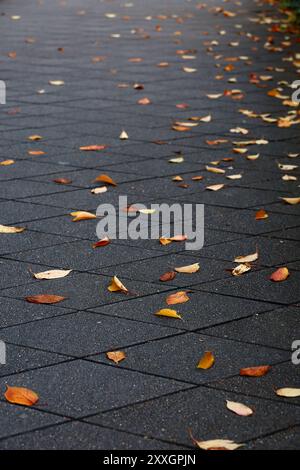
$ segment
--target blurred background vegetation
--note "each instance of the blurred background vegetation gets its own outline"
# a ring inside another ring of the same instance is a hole
[[[291,10],[293,13],[292,17],[291,15],[291,20],[300,23],[300,0],[281,0],[281,4],[282,8],[286,8]]]

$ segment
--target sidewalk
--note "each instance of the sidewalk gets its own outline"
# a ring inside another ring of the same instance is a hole
[[[0,365],[0,449],[195,449],[190,433],[198,440],[229,439],[249,449],[300,449],[300,398],[282,398],[274,392],[283,387],[299,388],[300,365],[292,364],[292,342],[299,340],[300,289],[299,205],[286,203],[282,198],[299,198],[298,164],[299,144],[299,109],[291,100],[292,90],[288,85],[300,78],[299,38],[291,31],[279,32],[284,17],[267,3],[244,0],[240,2],[165,0],[100,1],[96,0],[37,1],[5,0],[0,3],[0,80],[6,81],[6,105],[0,105],[0,224],[25,228],[21,233],[0,234],[0,340],[5,342],[7,365]],[[129,204],[176,203],[205,204],[205,243],[202,250],[186,251],[184,242],[174,242],[164,246],[157,240],[113,240],[107,246],[92,248],[96,240],[96,219],[72,222],[71,211],[86,211],[94,214],[100,203],[118,204],[119,195],[127,195]],[[7,402],[4,395],[7,386],[28,388],[38,393],[39,401],[30,408]],[[179,291],[188,291],[189,302],[168,306],[182,316],[182,320],[154,315],[167,307],[166,297]],[[258,259],[250,264],[250,272],[233,277],[234,258],[258,252]],[[164,273],[199,262],[200,270],[192,274],[179,274],[163,283],[160,278]],[[255,412],[250,418],[240,416],[226,408],[226,400],[245,404]],[[259,378],[240,376],[240,369],[264,365],[272,366],[269,372]],[[31,274],[53,270],[72,270],[65,278],[37,280]],[[59,304],[28,303],[27,296],[50,295],[65,297]],[[91,189],[104,185],[94,179],[101,174],[108,175],[117,185],[108,185],[106,193],[92,194]],[[205,371],[196,367],[205,351],[213,352],[215,364]],[[129,291],[128,295],[107,290],[113,276],[117,276]],[[279,267],[288,267],[289,277],[283,282],[271,282],[270,277]],[[123,351],[127,357],[116,365],[105,353]],[[96,151],[83,151],[79,147],[104,146]],[[257,212],[262,209],[264,218],[257,221]],[[129,139],[119,139],[124,130]]]

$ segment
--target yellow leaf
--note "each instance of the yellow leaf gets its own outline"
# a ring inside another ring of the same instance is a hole
[[[107,358],[111,360],[117,364],[122,361],[126,358],[126,356],[125,352],[121,351],[111,351],[106,353]]]
[[[191,265],[180,267],[175,268],[175,271],[179,273],[197,273],[195,272],[199,271],[200,267],[199,263],[196,263]]]
[[[73,222],[81,221],[83,220],[96,219],[96,215],[89,212],[83,211],[74,211],[76,212],[71,212],[70,215],[74,217]]]
[[[15,163],[15,161],[11,159],[6,159],[8,160],[5,160],[1,162],[0,163],[1,166],[7,166],[11,165]]]
[[[162,309],[155,313],[155,315],[159,316],[163,316],[172,318],[181,319],[181,317],[175,310],[169,309]]]
[[[24,231],[26,229],[23,227],[17,227],[1,225],[0,223],[0,233],[6,234],[15,233],[20,233]]]
[[[206,351],[203,356],[198,363],[197,368],[200,369],[206,370],[211,368],[214,364],[215,363],[215,359],[213,353],[209,351]]]
[[[42,139],[42,136],[38,135],[32,135],[27,138],[31,141],[37,141]]]
[[[119,277],[115,276],[112,279],[111,283],[108,287],[108,290],[111,292],[120,292],[128,293],[128,290],[118,278]]]

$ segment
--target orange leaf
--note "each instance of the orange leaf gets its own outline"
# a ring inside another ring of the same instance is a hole
[[[37,156],[44,155],[45,153],[44,151],[38,150],[30,150],[29,149],[28,154],[32,156]]]
[[[271,366],[267,365],[265,366],[261,366],[246,368],[241,369],[240,371],[240,375],[243,376],[255,377],[259,377],[263,376],[267,374],[271,368]]]
[[[172,305],[184,303],[188,302],[190,300],[188,296],[186,291],[180,291],[173,294],[171,294],[167,297],[166,301],[167,305]]]
[[[30,303],[41,304],[55,304],[65,300],[65,297],[60,296],[56,295],[46,294],[39,294],[41,295],[30,296],[26,297],[25,300]]]
[[[87,146],[81,146],[80,149],[82,151],[100,151],[105,149],[108,147],[105,145],[91,145]]]
[[[102,182],[113,186],[117,186],[117,184],[112,178],[105,174],[100,174],[102,175],[97,176],[95,180],[93,181],[98,182]]]
[[[274,282],[280,282],[284,281],[288,278],[290,274],[288,268],[284,267],[282,267],[278,269],[270,276],[270,280]]]
[[[106,353],[107,358],[111,360],[117,364],[122,361],[126,358],[126,356],[125,352],[121,351],[111,351]]]
[[[211,368],[214,364],[215,363],[215,359],[213,353],[209,351],[206,351],[203,356],[200,360],[197,366],[197,368],[206,370]]]
[[[175,310],[169,309],[162,309],[155,313],[156,316],[163,316],[171,318],[181,319],[181,317]]]
[[[165,282],[173,280],[176,276],[176,272],[172,271],[171,272],[167,272],[163,274],[160,278],[161,283],[162,282]]]
[[[267,212],[263,209],[262,209],[258,211],[257,210],[255,218],[256,220],[260,220],[267,219],[269,216]]]
[[[146,98],[142,98],[138,100],[138,104],[143,105],[147,105],[151,104],[151,102],[149,98],[145,97]]]
[[[94,249],[95,248],[102,247],[107,245],[110,244],[111,241],[110,240],[108,237],[106,237],[102,239],[92,245]]]
[[[54,179],[53,181],[58,184],[71,184],[72,182],[72,180],[67,178],[56,178],[58,179]]]
[[[33,391],[29,389],[21,387],[13,387],[7,386],[7,389],[4,395],[6,399],[8,402],[26,406],[31,406],[38,402],[39,398],[39,396]]]

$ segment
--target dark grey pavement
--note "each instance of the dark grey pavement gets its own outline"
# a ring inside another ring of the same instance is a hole
[[[0,78],[7,86],[6,106],[0,104],[0,224],[27,228],[21,234],[0,234],[0,339],[7,345],[7,364],[0,366],[0,449],[132,449],[175,450],[195,448],[188,431],[200,440],[221,438],[243,443],[245,449],[300,449],[300,398],[279,398],[274,390],[284,387],[300,388],[300,366],[292,362],[292,343],[300,338],[300,218],[299,205],[286,205],[281,198],[299,198],[299,129],[300,107],[291,102],[291,83],[300,76],[300,42],[292,27],[283,24],[285,17],[264,1],[130,0],[4,0],[0,2]],[[96,219],[72,223],[70,211],[95,211],[100,203],[118,204],[119,195],[127,195],[129,203],[205,204],[205,241],[203,249],[186,251],[183,242],[162,246],[158,240],[113,239],[109,245],[96,249]],[[31,388],[41,397],[32,408],[9,403],[4,399],[6,385]],[[153,315],[166,306],[167,296],[180,290],[189,290],[189,302],[173,306],[182,316],[183,321]],[[250,272],[236,278],[231,274],[235,257],[256,252],[260,253]],[[176,278],[162,283],[159,276],[177,267],[198,263],[201,269],[195,274],[177,274]],[[56,294],[67,298],[54,306],[29,303],[24,298],[40,294]],[[97,175],[107,174],[118,184],[102,194],[91,194]],[[52,269],[72,269],[68,277],[52,280],[35,280],[31,274]],[[240,368],[270,364],[271,370],[266,376],[257,378],[239,376]],[[241,417],[226,409],[226,400],[243,403],[254,409],[253,417]],[[206,350],[215,353],[215,365],[207,371],[195,367]],[[129,295],[107,291],[113,275],[117,275],[129,290]],[[268,278],[277,268],[287,266],[291,275],[283,282],[274,283]],[[116,365],[106,357],[107,351],[124,350],[127,359]],[[80,146],[106,145],[102,151],[80,151]],[[244,154],[237,153],[238,141],[250,141]],[[255,220],[258,209],[267,211],[267,219]],[[205,187],[223,183],[225,188],[214,192]],[[118,138],[124,129],[129,137],[126,141]],[[207,170],[207,166],[225,171],[218,174]],[[137,103],[146,96],[151,102],[145,105]],[[267,93],[278,88],[279,98]],[[210,123],[196,120],[211,115]],[[176,121],[186,129],[173,130]],[[68,184],[57,184],[60,178],[69,179]],[[183,156],[181,164],[169,160]],[[182,183],[171,180],[180,174]],[[41,140],[29,140],[39,134]]]

